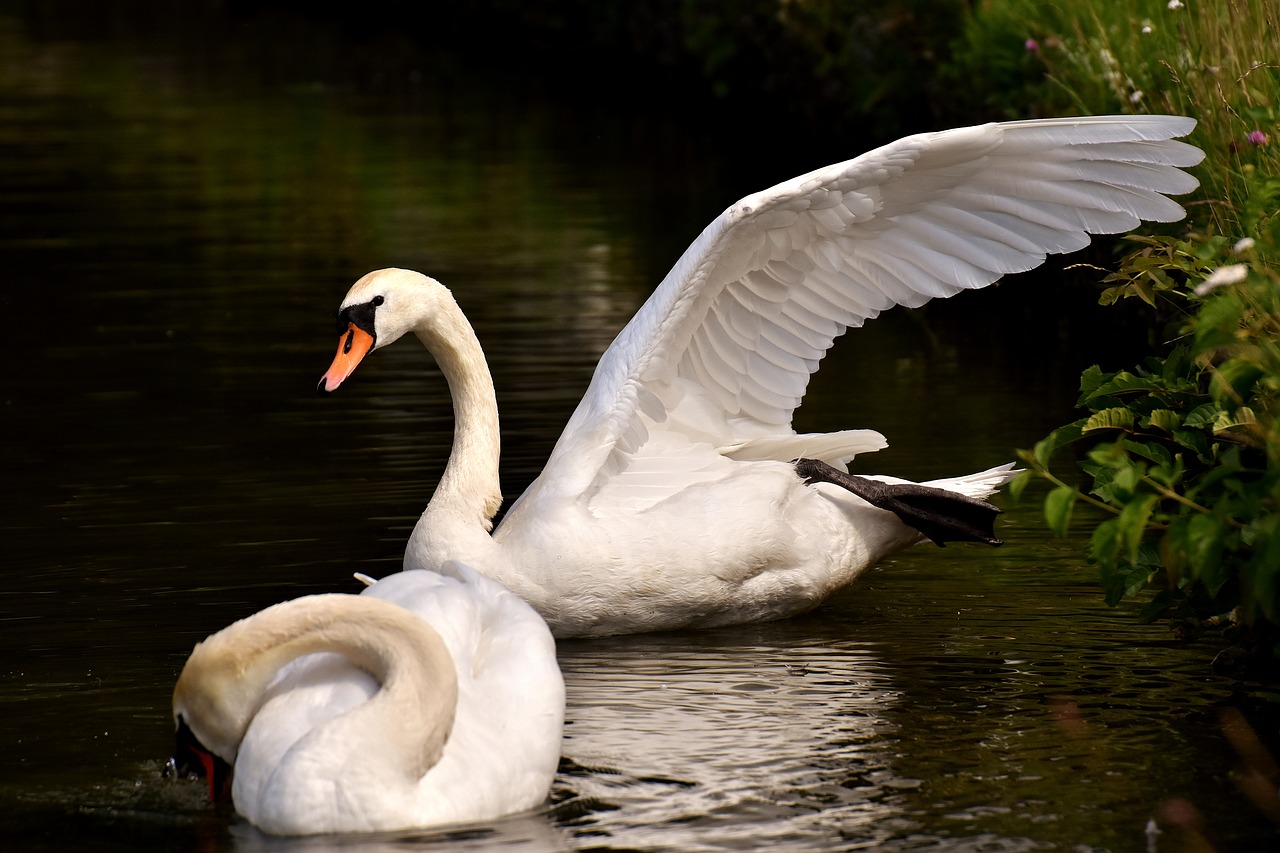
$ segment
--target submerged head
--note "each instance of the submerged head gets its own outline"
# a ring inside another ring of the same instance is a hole
[[[424,316],[431,314],[433,301],[448,296],[448,291],[437,281],[414,271],[388,267],[368,273],[353,285],[340,306],[337,321],[340,338],[336,356],[328,371],[322,377],[316,389],[321,392],[332,392],[350,375],[369,352],[391,343],[413,329]]]
[[[194,775],[207,779],[210,802],[222,802],[230,797],[233,769],[232,764],[206,748],[187,724],[183,713],[175,716],[175,750],[166,770],[167,775],[171,770],[179,779]]]
[[[207,779],[211,801],[225,800],[229,794],[233,766],[252,713],[251,704],[236,690],[235,665],[207,641],[196,646],[175,687],[173,698],[173,712],[176,742],[172,765],[181,778],[194,773]]]

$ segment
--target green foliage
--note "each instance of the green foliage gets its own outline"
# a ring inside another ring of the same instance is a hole
[[[1099,302],[1107,306],[1132,298],[1151,307],[1153,324],[1167,327],[1155,339],[1171,342],[1128,371],[1091,367],[1081,376],[1080,417],[1019,454],[1028,467],[1010,487],[1016,498],[1034,481],[1048,481],[1043,517],[1056,534],[1067,535],[1082,503],[1091,507],[1088,556],[1098,567],[1105,598],[1110,605],[1154,587],[1140,619],[1173,619],[1185,632],[1227,624],[1239,638],[1280,660],[1280,319],[1280,141],[1280,42],[1276,7],[1260,0],[1173,4],[1160,0],[1114,3],[1097,0],[1050,6],[1029,0],[990,0],[973,13],[955,54],[961,76],[972,57],[995,56],[993,68],[1022,75],[1013,95],[1035,101],[1015,105],[1026,113],[1156,111],[1192,115],[1201,121],[1192,140],[1208,152],[1183,232],[1130,234],[1133,249],[1104,280]],[[1054,468],[1070,451],[1083,476],[1060,475]],[[1028,60],[1034,60],[1040,75],[1027,71]]]
[[[1107,372],[1096,366],[1082,374],[1078,404],[1085,414],[1019,455],[1028,466],[1015,485],[1015,496],[1034,478],[1052,483],[1044,504],[1045,521],[1059,536],[1067,533],[1073,508],[1083,500],[1109,516],[1093,529],[1087,554],[1098,566],[1107,602],[1113,605],[1155,583],[1163,589],[1140,614],[1145,621],[1167,616],[1195,626],[1229,611],[1258,638],[1272,638],[1280,621],[1280,289],[1280,272],[1258,250],[1280,248],[1280,217],[1256,221],[1252,247],[1234,250],[1222,240],[1201,239],[1198,251],[1188,251],[1188,242],[1171,238],[1143,238],[1112,280],[1133,279],[1116,286],[1126,297],[1154,267],[1133,261],[1161,258],[1159,300],[1177,305],[1177,346],[1133,369]],[[1062,480],[1051,468],[1056,451],[1071,446],[1089,483],[1084,488]],[[1235,270],[1240,279],[1214,286],[1224,270]]]

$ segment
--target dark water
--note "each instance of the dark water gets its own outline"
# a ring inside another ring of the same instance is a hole
[[[98,847],[184,849],[610,849],[1181,850],[1186,839],[1162,814],[1171,802],[1191,803],[1226,849],[1268,850],[1277,833],[1235,789],[1236,757],[1218,725],[1223,708],[1241,707],[1271,744],[1276,727],[1244,690],[1211,671],[1212,646],[1177,646],[1164,629],[1136,626],[1132,608],[1106,609],[1078,546],[1047,537],[1032,504],[1007,508],[1003,549],[922,546],[886,564],[811,616],[764,626],[560,644],[570,698],[563,765],[547,812],[464,830],[355,839],[271,840],[205,805],[197,788],[159,778],[171,747],[170,689],[193,643],[275,600],[354,587],[351,572],[391,573],[446,457],[452,429],[446,390],[430,360],[410,341],[380,353],[334,398],[318,398],[311,389],[333,353],[332,314],[351,280],[370,269],[394,264],[429,271],[454,289],[491,357],[504,421],[504,487],[512,498],[534,476],[607,343],[702,225],[736,197],[815,166],[801,139],[792,151],[751,151],[738,134],[647,105],[641,111],[539,82],[535,73],[482,73],[471,56],[419,56],[404,38],[357,40],[300,18],[200,15],[178,21],[127,15],[106,3],[93,15],[0,14],[0,264],[7,344],[0,384],[4,471],[0,600],[0,831],[22,849]],[[1045,299],[1051,285],[1024,276],[995,290],[880,320],[844,340],[817,378],[798,425],[877,427],[893,442],[875,468],[910,477],[949,475],[999,464],[1069,415],[1075,380],[1104,333],[1086,309]]]

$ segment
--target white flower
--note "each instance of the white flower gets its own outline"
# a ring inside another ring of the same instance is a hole
[[[1202,296],[1207,294],[1220,286],[1232,284],[1242,281],[1248,275],[1248,264],[1231,264],[1216,269],[1200,284],[1195,287],[1194,291],[1196,295]]]
[[[1251,237],[1245,237],[1237,241],[1232,248],[1233,254],[1240,254],[1248,251],[1254,247],[1256,241]]]
[[[1168,0],[1167,8],[1171,10],[1176,10],[1183,7],[1184,4],[1179,0]]]
[[[1144,93],[1140,90],[1135,90],[1129,95],[1129,100],[1131,104],[1137,104],[1144,98]]]
[[[1141,31],[1142,34],[1150,34],[1152,31],[1152,27],[1148,24],[1142,26]]]

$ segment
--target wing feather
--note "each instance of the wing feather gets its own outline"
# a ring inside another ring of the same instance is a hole
[[[836,337],[895,305],[915,306],[1037,266],[1049,253],[1071,252],[1088,244],[1091,234],[1124,232],[1143,220],[1176,221],[1185,211],[1166,196],[1189,192],[1197,181],[1181,169],[1198,164],[1203,152],[1175,139],[1192,131],[1194,120],[1168,116],[1117,116],[1001,123],[911,136],[848,161],[812,172],[742,199],[709,224],[603,356],[588,390],[540,475],[520,503],[546,498],[590,500],[607,487],[610,501],[660,501],[664,457],[680,450],[681,467],[723,470],[716,448],[800,447],[789,425],[811,375]],[[635,471],[635,493],[629,491],[627,471]],[[671,489],[683,487],[691,478],[675,477]],[[838,444],[823,450],[841,456]]]

